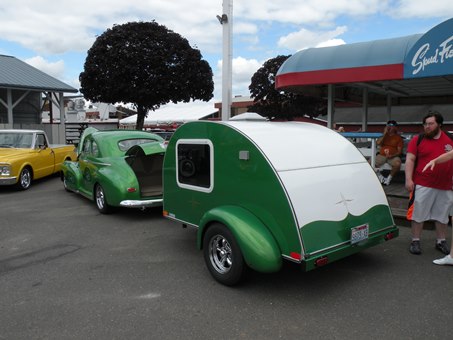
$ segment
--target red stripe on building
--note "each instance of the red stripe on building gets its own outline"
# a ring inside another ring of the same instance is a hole
[[[316,85],[325,84],[348,83],[377,81],[388,80],[396,80],[403,79],[403,72],[404,74],[403,64],[389,64],[391,65],[386,65],[363,67],[336,69],[313,71],[288,73],[277,76],[276,83],[276,88],[283,88],[293,86]]]

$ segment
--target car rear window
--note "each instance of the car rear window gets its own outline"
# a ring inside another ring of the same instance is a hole
[[[142,138],[138,139],[130,139],[122,140],[118,142],[118,146],[121,151],[126,151],[131,147],[135,145],[152,142],[157,140],[151,139]]]

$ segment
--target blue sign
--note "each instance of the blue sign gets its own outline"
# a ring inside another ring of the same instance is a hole
[[[434,27],[420,38],[411,48],[405,57],[404,66],[404,78],[416,78],[449,75],[453,74],[453,18]]]

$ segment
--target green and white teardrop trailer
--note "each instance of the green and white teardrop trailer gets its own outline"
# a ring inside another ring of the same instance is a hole
[[[186,123],[177,130],[168,144],[163,166],[164,215],[168,218],[197,228],[197,246],[202,249],[208,269],[215,279],[226,285],[232,285],[240,281],[247,267],[262,272],[276,272],[281,268],[283,258],[299,264],[307,271],[345,257],[398,236],[398,229],[395,225],[385,194],[374,172],[362,154],[346,139],[339,134],[322,126],[308,123],[229,120],[224,122],[202,121]]]

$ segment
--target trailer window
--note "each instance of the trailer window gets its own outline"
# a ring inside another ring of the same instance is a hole
[[[177,175],[178,183],[181,187],[185,187],[197,190],[210,192],[212,189],[212,169],[213,165],[212,152],[212,144],[208,141],[199,141],[183,142],[179,141],[177,144]]]

